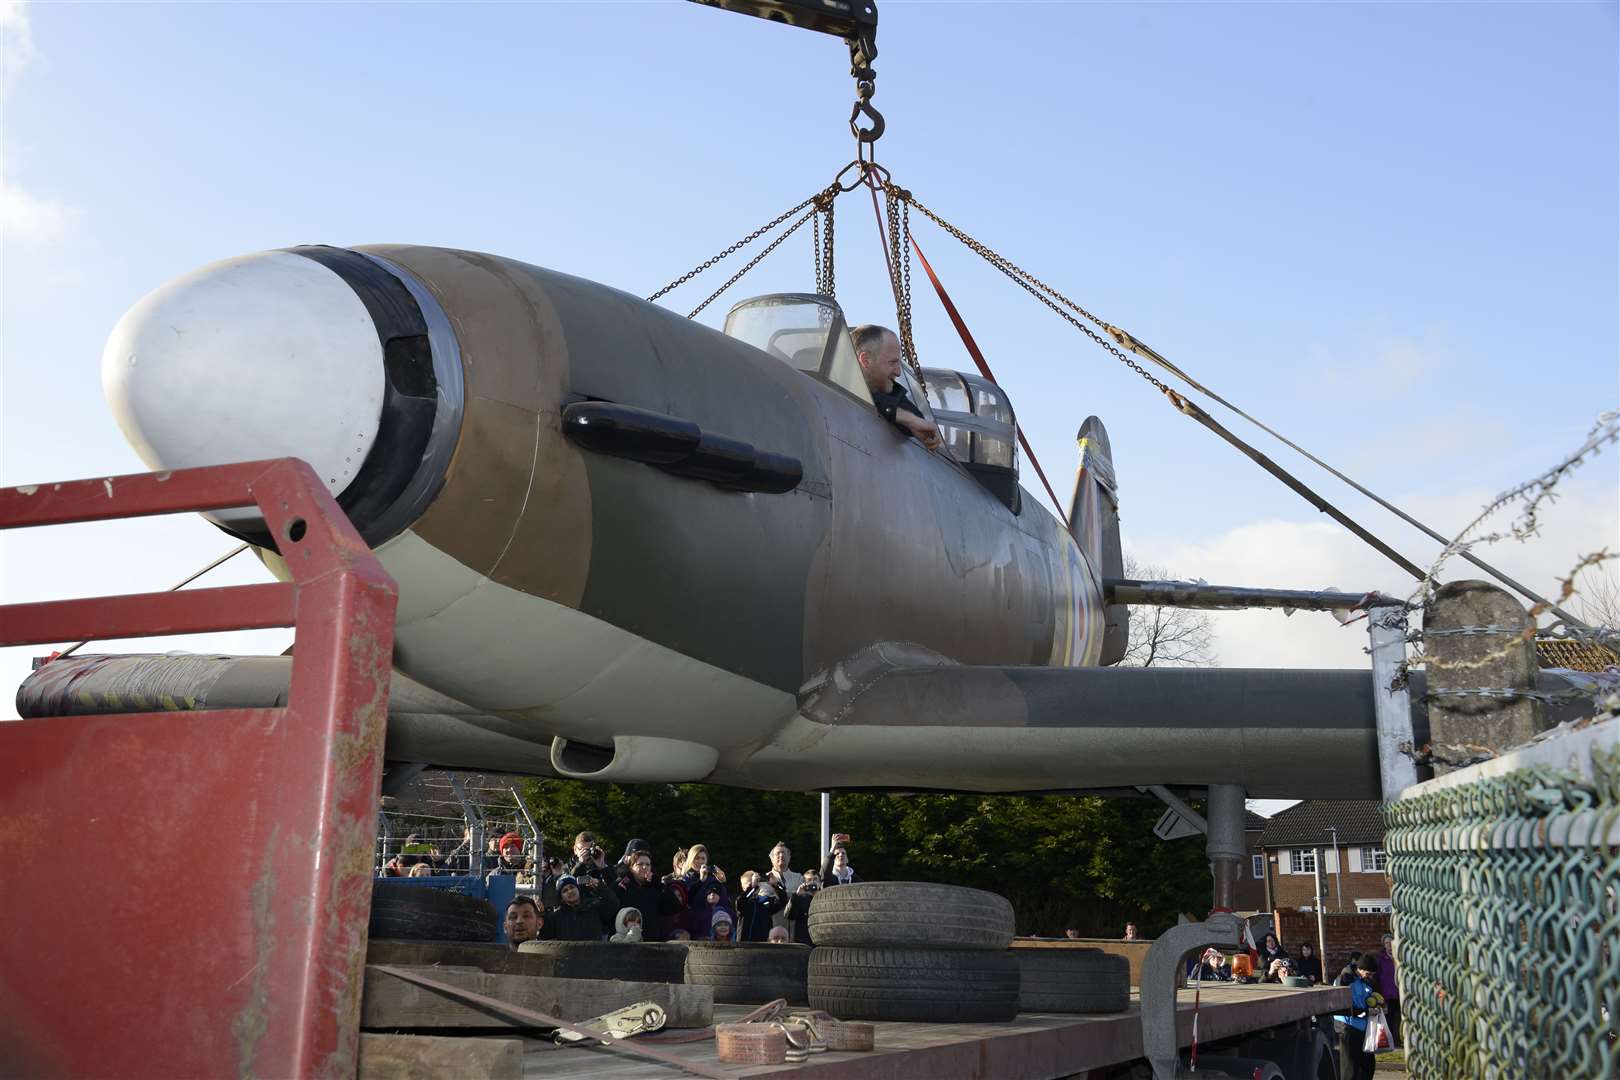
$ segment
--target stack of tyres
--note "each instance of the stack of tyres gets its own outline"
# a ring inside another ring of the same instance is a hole
[[[1014,936],[1014,915],[1009,901],[995,894],[961,887],[914,882],[871,882],[829,887],[816,896],[809,910],[809,932],[816,946],[810,956],[808,985],[811,1006],[845,1020],[937,1022],[1001,1022],[1013,1019],[1019,1011],[1020,968],[1009,948]]]

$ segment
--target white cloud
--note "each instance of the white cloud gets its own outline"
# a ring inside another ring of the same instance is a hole
[[[33,62],[37,55],[32,38],[29,6],[19,0],[0,0],[0,90],[8,90],[25,69]]]
[[[62,200],[33,192],[20,185],[13,174],[17,156],[15,147],[8,145],[4,149],[4,167],[0,174],[0,232],[8,243],[28,247],[46,247],[57,243],[73,231],[83,216],[82,210]],[[39,57],[32,37],[29,5],[18,0],[0,0],[0,101],[6,100],[22,75]],[[31,278],[43,274],[55,282],[72,277],[49,265],[39,265],[37,257],[28,266]]]
[[[1239,526],[1204,540],[1131,537],[1133,550],[1143,559],[1168,566],[1175,575],[1203,578],[1215,584],[1307,589],[1332,588],[1348,591],[1380,590],[1404,599],[1416,583],[1386,559],[1334,523],[1323,521],[1267,520]],[[1341,627],[1327,614],[1258,610],[1213,613],[1216,652],[1223,667],[1365,667],[1366,622]],[[1579,556],[1603,548],[1618,550],[1617,497],[1611,485],[1599,484],[1592,490],[1569,493],[1543,515],[1540,535],[1528,544],[1506,542],[1479,548],[1475,554],[1545,596],[1557,595],[1557,579],[1567,574]],[[1405,509],[1443,531],[1472,519],[1491,495],[1478,493],[1435,499],[1410,499]],[[1424,567],[1440,547],[1412,530],[1368,519],[1373,531]],[[1447,564],[1441,580],[1488,579],[1487,573],[1458,558]],[[1613,576],[1619,568],[1613,560],[1603,570]]]
[[[21,188],[11,179],[0,176],[0,228],[8,239],[28,244],[42,245],[59,241],[70,232],[83,215],[81,210],[57,199],[37,196]]]
[[[1452,352],[1443,331],[1436,327],[1425,327],[1415,333],[1396,335],[1369,335],[1361,342],[1346,346],[1318,344],[1308,349],[1310,362],[1302,367],[1298,385],[1305,392],[1327,396],[1352,392],[1361,401],[1403,399],[1431,376],[1447,368],[1452,362]]]

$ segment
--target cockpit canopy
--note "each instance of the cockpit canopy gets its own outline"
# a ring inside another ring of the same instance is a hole
[[[933,415],[950,452],[974,477],[1015,512],[1019,509],[1017,434],[1015,414],[1005,393],[999,386],[979,376],[945,369],[930,368],[922,370]]]
[[[1020,506],[1016,419],[1005,393],[995,384],[980,376],[943,369],[923,369],[927,393],[921,393],[911,371],[903,368],[901,378],[910,397],[941,430],[947,452],[979,482],[1016,513]],[[728,313],[723,331],[729,336],[747,342],[815,378],[836,386],[870,406],[872,398],[862,374],[842,311],[832,298],[812,293],[776,293],[749,299],[736,304]]]
[[[737,303],[728,313],[723,333],[748,343],[821,380],[831,383],[871,405],[871,397],[858,362],[841,309],[833,299],[816,294],[784,293],[757,297]]]

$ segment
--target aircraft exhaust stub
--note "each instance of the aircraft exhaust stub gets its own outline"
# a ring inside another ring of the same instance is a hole
[[[751,444],[716,433],[707,433],[690,421],[649,410],[599,401],[583,401],[566,406],[562,419],[564,431],[574,441],[591,450],[653,465],[680,476],[706,480],[730,490],[781,494],[794,490],[803,477],[803,466],[796,458],[755,449]]]

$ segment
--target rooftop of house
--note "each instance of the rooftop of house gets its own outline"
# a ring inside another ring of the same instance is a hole
[[[1337,844],[1382,844],[1385,832],[1380,803],[1376,801],[1336,801],[1317,800],[1302,802],[1276,814],[1267,820],[1261,838],[1262,847],[1330,846],[1336,828]]]

